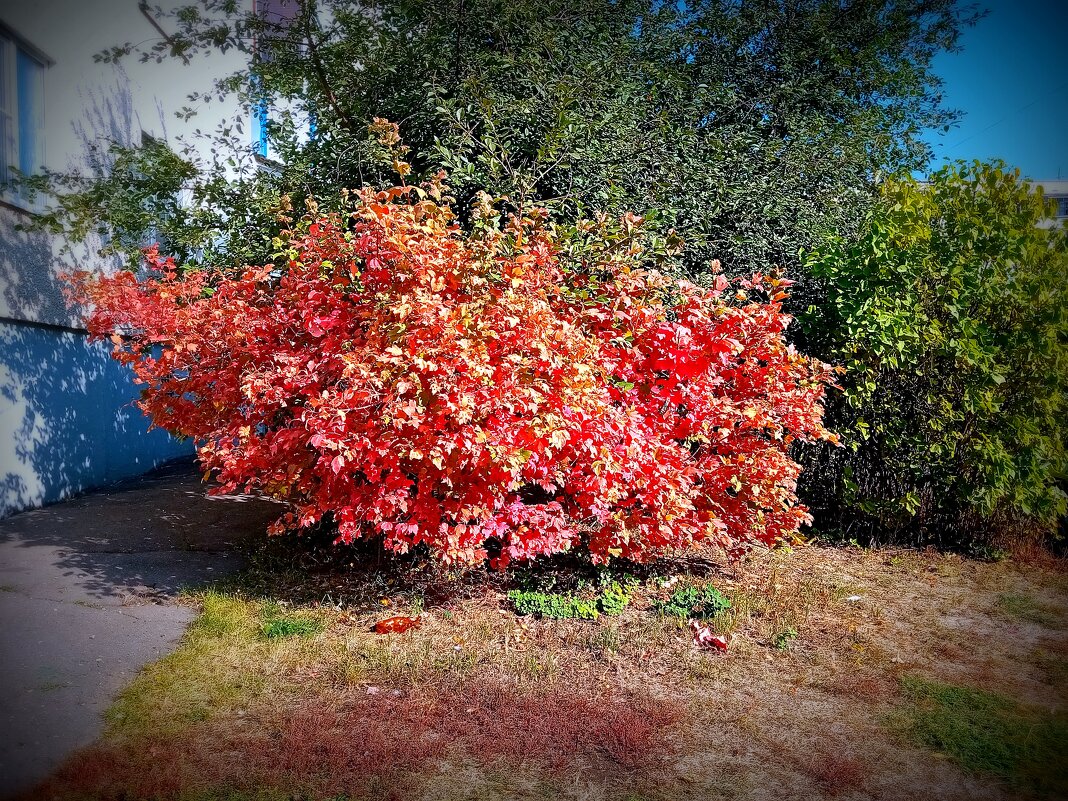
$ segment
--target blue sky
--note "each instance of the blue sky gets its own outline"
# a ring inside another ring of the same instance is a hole
[[[1036,179],[1068,179],[1068,0],[987,0],[983,4],[991,12],[961,36],[962,52],[937,56],[933,68],[945,80],[944,95],[946,106],[966,112],[959,126],[944,134],[932,132],[927,137],[935,149],[935,168],[946,160],[1001,158],[1011,166],[1019,167],[1025,177]]]

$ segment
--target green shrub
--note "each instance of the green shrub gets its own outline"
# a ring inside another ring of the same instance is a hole
[[[980,163],[945,167],[924,184],[908,179],[887,182],[861,236],[853,241],[838,240],[807,257],[807,268],[822,285],[820,298],[800,314],[805,352],[844,366],[843,391],[828,411],[829,427],[840,434],[847,448],[811,451],[801,492],[823,528],[846,538],[879,539],[888,532],[899,539],[979,541],[998,530],[1052,532],[1067,506],[1063,484],[1068,468],[1063,421],[1068,417],[1068,232],[1050,226],[1051,208],[1034,186],[1020,180],[1019,172]]]
[[[702,586],[689,585],[675,590],[667,601],[656,605],[662,615],[686,619],[695,618],[710,618],[730,607],[730,601],[715,588],[711,584]]]

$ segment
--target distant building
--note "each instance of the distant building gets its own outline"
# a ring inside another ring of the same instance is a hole
[[[1059,224],[1063,227],[1068,226],[1068,180],[1053,180],[1049,181],[1035,181],[1034,184],[1041,187],[1045,196],[1056,202],[1056,223],[1050,224]]]
[[[178,443],[161,430],[147,432],[149,422],[133,404],[138,392],[127,369],[109,359],[110,344],[90,344],[80,319],[66,308],[57,275],[72,268],[112,272],[118,265],[97,255],[100,241],[74,242],[71,256],[58,238],[20,229],[41,207],[6,184],[13,168],[30,175],[44,168],[63,170],[84,168],[86,148],[139,144],[145,135],[169,141],[197,127],[208,130],[242,111],[213,104],[188,123],[177,120],[173,113],[188,103],[187,95],[240,66],[241,53],[196,58],[185,67],[174,61],[141,63],[136,57],[125,60],[122,68],[95,62],[93,55],[123,42],[146,42],[160,37],[146,5],[134,0],[0,0],[0,517],[148,470],[171,458],[193,452],[190,443]]]

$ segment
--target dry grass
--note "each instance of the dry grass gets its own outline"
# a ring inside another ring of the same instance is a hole
[[[904,704],[901,677],[918,675],[950,685],[980,689],[1061,713],[1068,707],[1068,641],[1063,623],[1067,599],[1064,564],[1048,558],[985,564],[932,552],[813,548],[759,554],[732,565],[711,554],[664,563],[642,575],[642,586],[622,616],[595,621],[537,620],[516,617],[505,600],[506,578],[482,574],[443,576],[412,565],[341,575],[332,563],[300,587],[267,585],[267,571],[236,593],[199,597],[203,612],[178,651],[145,671],[115,704],[106,740],[75,758],[35,797],[146,798],[337,798],[570,798],[581,799],[816,798],[1015,798],[1017,791],[902,739],[885,721]],[[713,583],[732,601],[709,625],[733,639],[726,655],[695,650],[685,623],[652,611],[668,594],[667,577]],[[381,616],[422,613],[423,626],[399,635],[374,635],[370,628]],[[265,637],[264,620],[294,617],[316,624],[281,628],[294,636]],[[283,602],[255,601],[249,590]]]
[[[584,773],[618,786],[632,782],[636,774],[654,771],[672,755],[671,741],[663,733],[683,717],[677,703],[640,697],[595,697],[554,689],[523,691],[512,685],[470,682],[459,687],[431,692],[365,692],[306,696],[297,704],[258,704],[236,720],[229,718],[194,724],[177,736],[150,735],[102,744],[81,753],[38,793],[39,797],[174,798],[226,788],[230,792],[252,793],[263,787],[326,798],[384,787],[418,792],[420,783],[411,777],[428,772],[447,759],[478,764],[484,771],[498,768],[536,771],[550,782],[580,765]]]

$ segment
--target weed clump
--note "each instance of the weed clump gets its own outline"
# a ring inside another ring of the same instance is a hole
[[[507,595],[519,615],[533,615],[544,618],[555,619],[576,619],[595,620],[602,614],[609,616],[619,616],[631,601],[633,590],[637,583],[633,578],[627,577],[622,580],[603,580],[600,594],[590,600],[571,593],[553,593],[523,590],[511,590]]]
[[[602,613],[608,616],[617,616],[621,614],[631,600],[633,590],[637,582],[628,578],[623,581],[610,581],[604,584],[601,594],[598,599],[598,605]]]
[[[788,626],[774,633],[771,639],[771,645],[777,650],[784,651],[789,649],[793,641],[798,637],[799,633],[796,627]]]

